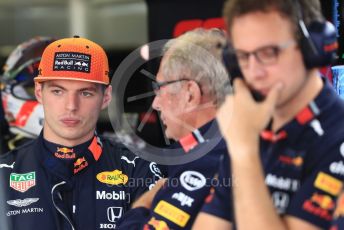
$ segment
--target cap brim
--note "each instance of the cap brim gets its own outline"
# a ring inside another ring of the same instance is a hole
[[[107,85],[110,83],[108,82],[98,81],[94,80],[84,79],[79,78],[63,77],[55,77],[51,76],[53,77],[36,77],[34,78],[34,82],[38,82],[38,83],[47,81],[52,80],[67,80],[78,81],[89,82],[101,84]]]

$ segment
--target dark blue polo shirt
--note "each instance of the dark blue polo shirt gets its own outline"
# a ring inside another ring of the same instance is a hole
[[[203,204],[212,200],[212,191],[217,187],[222,186],[226,186],[231,183],[229,178],[219,178],[220,174],[219,169],[223,160],[228,159],[228,155],[226,146],[224,140],[220,137],[217,125],[216,124],[217,136],[209,139],[203,138],[206,131],[210,123],[196,130],[189,136],[179,141],[181,145],[181,151],[187,150],[187,154],[194,154],[199,151],[207,151],[204,156],[192,162],[180,165],[168,166],[168,172],[169,178],[165,185],[156,195],[153,200],[151,209],[141,208],[136,208],[129,211],[119,220],[118,225],[120,229],[191,229],[193,223]],[[188,140],[193,139],[197,140],[202,139],[202,143],[192,143]],[[209,145],[216,146],[208,152]],[[227,164],[225,169],[229,170],[229,164]]]
[[[324,79],[324,87],[316,98],[298,113],[293,120],[289,122],[274,134],[271,130],[266,130],[261,133],[260,146],[260,151],[261,159],[265,175],[265,182],[269,189],[273,201],[277,211],[281,215],[290,215],[304,220],[322,228],[329,228],[335,207],[335,203],[340,192],[343,186],[344,170],[344,103],[336,94],[327,80]],[[230,210],[231,204],[230,187],[223,187],[215,192],[215,197],[213,202],[204,205],[202,211],[221,217],[227,215]],[[223,168],[226,168],[227,162],[223,162]],[[224,178],[229,176],[224,173]]]

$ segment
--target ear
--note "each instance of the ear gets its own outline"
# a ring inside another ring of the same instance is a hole
[[[193,80],[189,81],[188,80],[187,86],[188,88],[186,98],[187,96],[187,102],[191,108],[197,106],[201,103],[202,96],[202,92],[199,84],[195,81],[191,81]]]
[[[34,89],[35,93],[35,96],[38,102],[42,104],[42,97],[43,83],[39,83],[35,82],[35,91]]]
[[[103,109],[107,108],[111,101],[112,97],[112,86],[110,85],[108,86],[107,86],[105,90],[103,99],[102,104],[101,110],[102,109]]]

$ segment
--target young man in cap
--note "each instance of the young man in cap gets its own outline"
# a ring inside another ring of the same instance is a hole
[[[344,104],[332,88],[329,82],[319,74],[319,67],[330,64],[337,48],[335,29],[321,15],[320,2],[316,0],[229,0],[225,7],[225,15],[228,25],[228,31],[243,77],[234,80],[234,94],[229,96],[217,115],[221,130],[228,144],[231,162],[232,173],[235,183],[233,187],[234,221],[238,229],[308,229],[329,229],[336,201],[343,186],[344,126]],[[203,212],[195,223],[195,229],[208,229],[201,226],[205,224],[212,226],[212,222],[220,222],[216,218]],[[256,91],[266,99],[260,102],[255,101],[250,91]],[[231,204],[224,203],[218,206],[211,205],[213,209],[220,211]]]
[[[8,229],[101,229],[116,228],[116,221],[128,210],[131,203],[138,195],[147,190],[150,185],[154,183],[157,178],[150,170],[149,163],[137,158],[134,166],[122,158],[133,160],[136,156],[123,146],[103,139],[95,132],[97,119],[101,110],[107,107],[111,99],[111,88],[108,75],[109,71],[107,57],[104,50],[98,44],[83,38],[75,37],[58,40],[50,44],[44,51],[39,67],[39,73],[35,79],[35,94],[38,101],[43,105],[45,118],[42,132],[37,139],[19,148],[12,151],[0,158],[0,180],[4,182],[0,189],[0,218],[1,228]],[[142,182],[142,177],[150,181]]]

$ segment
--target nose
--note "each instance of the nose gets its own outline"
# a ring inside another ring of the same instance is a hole
[[[71,93],[67,95],[65,103],[65,108],[69,111],[74,111],[78,109],[79,105],[79,98],[77,94],[75,93]]]
[[[153,110],[154,109],[158,111],[160,111],[160,104],[159,100],[160,100],[158,95],[156,95],[152,103]]]

